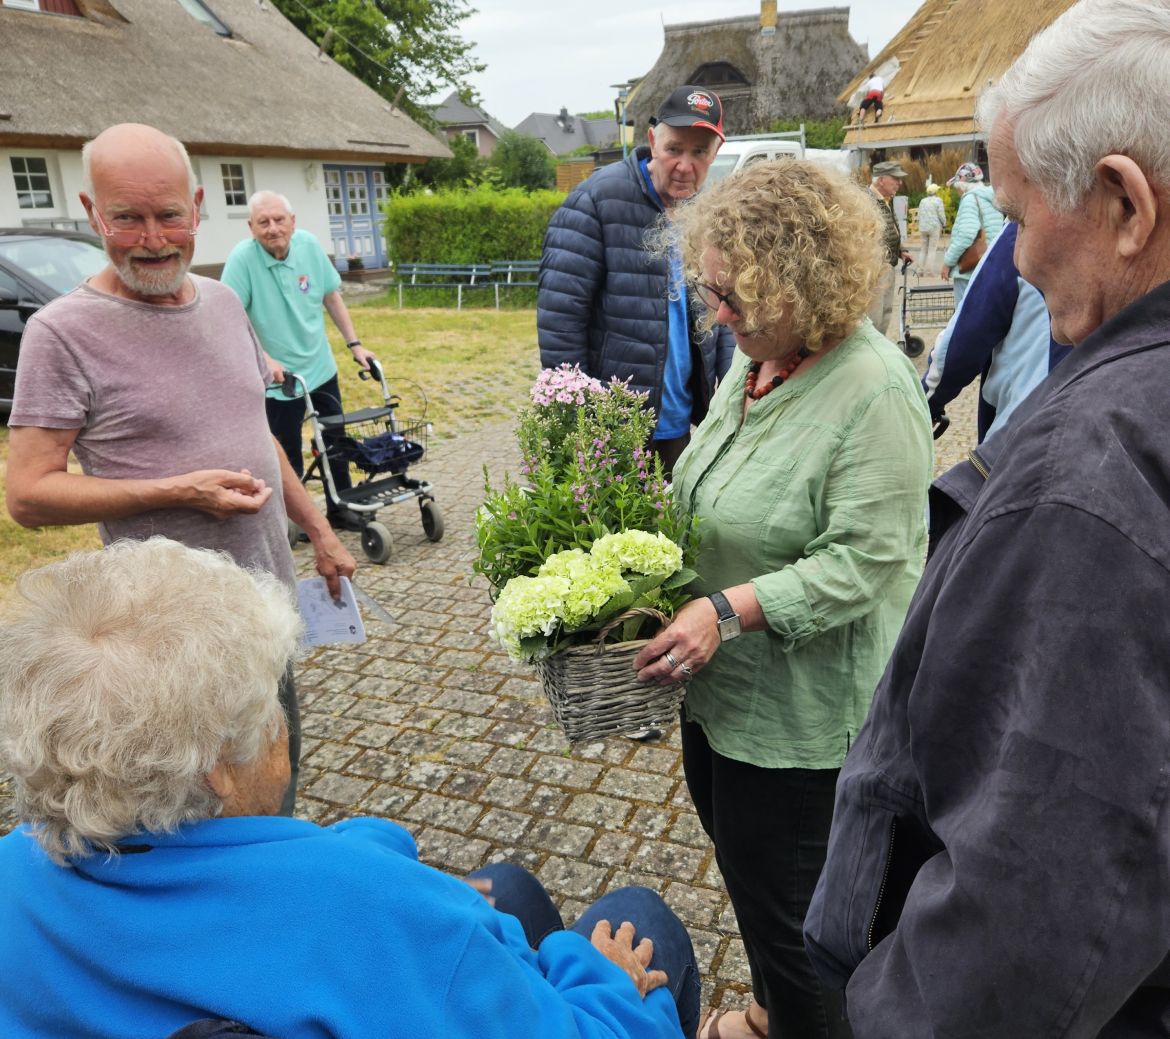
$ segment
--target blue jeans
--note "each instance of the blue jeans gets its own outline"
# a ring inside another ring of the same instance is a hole
[[[615,930],[623,922],[630,921],[636,929],[635,943],[645,937],[651,938],[654,947],[651,968],[664,970],[668,978],[667,987],[675,1001],[684,1037],[694,1036],[698,1029],[701,987],[693,947],[684,925],[656,892],[642,887],[626,887],[609,892],[592,904],[570,929],[588,940],[598,920],[608,920]],[[539,881],[523,868],[510,863],[492,863],[473,872],[470,877],[491,879],[496,909],[514,916],[520,921],[530,946],[535,950],[549,933],[565,929],[560,913]]]

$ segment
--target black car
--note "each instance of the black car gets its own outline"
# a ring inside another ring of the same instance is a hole
[[[22,229],[0,229],[0,420],[11,411],[18,352],[21,338],[27,319],[47,302],[71,290],[107,265],[107,258],[99,239],[89,234],[72,231],[26,228]]]

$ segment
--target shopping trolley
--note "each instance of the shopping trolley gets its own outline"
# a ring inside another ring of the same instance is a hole
[[[916,358],[925,351],[925,340],[911,331],[912,325],[941,329],[946,326],[954,310],[954,296],[952,285],[931,286],[909,285],[909,272],[910,262],[902,262],[902,274],[899,345],[908,357]]]
[[[361,521],[360,539],[363,551],[371,563],[384,564],[393,552],[390,530],[376,519],[378,509],[411,500],[418,500],[423,530],[428,540],[438,542],[444,535],[444,522],[429,482],[408,477],[407,470],[424,457],[431,426],[425,419],[425,398],[419,415],[402,424],[396,416],[401,399],[391,393],[380,364],[371,357],[368,370],[359,372],[361,379],[376,379],[381,389],[383,404],[333,416],[320,416],[302,377],[286,371],[281,391],[290,398],[303,394],[312,436],[312,462],[302,480],[321,479],[329,503],[352,511]],[[365,479],[338,493],[331,465],[352,465],[365,474]]]

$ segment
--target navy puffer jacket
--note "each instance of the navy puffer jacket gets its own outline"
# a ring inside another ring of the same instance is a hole
[[[622,162],[600,169],[574,190],[553,216],[545,237],[539,277],[537,324],[542,366],[550,367],[573,362],[598,380],[629,379],[632,388],[649,393],[649,405],[659,408],[667,349],[667,262],[647,253],[643,238],[663,210],[648,192],[638,162],[649,157],[649,149],[642,146]],[[690,334],[692,350],[692,422],[703,419],[716,380],[728,370],[735,347],[733,335],[721,325],[708,335],[697,329],[692,312]]]

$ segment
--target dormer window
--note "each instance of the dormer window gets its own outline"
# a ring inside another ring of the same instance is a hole
[[[745,87],[750,85],[744,74],[729,62],[720,61],[707,63],[700,66],[686,81],[691,84],[705,86],[715,89],[733,87]]]

